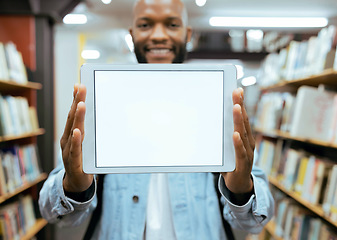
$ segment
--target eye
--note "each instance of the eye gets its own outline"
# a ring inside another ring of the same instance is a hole
[[[180,24],[174,23],[170,23],[169,22],[168,27],[173,28],[179,28],[180,26]]]
[[[148,23],[141,23],[137,25],[137,28],[144,29],[146,29],[150,27],[150,24]]]

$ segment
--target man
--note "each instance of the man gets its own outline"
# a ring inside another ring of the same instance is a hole
[[[252,134],[243,101],[243,89],[236,89],[233,93],[233,109],[234,127],[233,140],[235,149],[236,169],[229,173],[221,173],[221,178],[219,182],[219,189],[223,196],[224,210],[221,214],[211,173],[134,174],[110,174],[105,176],[104,180],[102,214],[100,221],[97,225],[93,239],[226,239],[221,219],[223,217],[234,227],[254,233],[258,233],[272,216],[274,203],[268,188],[268,184],[265,176],[262,171],[253,165],[255,141]],[[68,117],[61,143],[63,164],[54,169],[46,181],[40,193],[39,205],[43,217],[52,223],[58,222],[66,226],[79,225],[90,215],[97,205],[96,190],[96,181],[93,175],[85,174],[82,170],[82,143],[84,136],[84,123],[86,88],[82,85],[74,85],[74,99]],[[135,5],[133,13],[134,17],[130,32],[133,38],[136,57],[140,63],[183,63],[186,53],[185,46],[191,37],[191,30],[187,25],[187,15],[183,3],[179,0],[138,0]]]

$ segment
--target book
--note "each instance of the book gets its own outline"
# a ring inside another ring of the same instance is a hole
[[[293,110],[294,106],[295,97],[293,94],[289,93],[283,93],[283,106],[282,117],[281,121],[280,130],[287,132],[288,132],[290,127],[291,115],[293,114]]]
[[[19,111],[18,119],[19,119],[20,128],[22,129],[22,133],[25,133],[30,132],[33,130],[33,126],[32,125],[29,111],[29,107],[27,99],[19,96],[14,99],[16,99],[17,107]]]
[[[308,49],[307,54],[305,59],[304,74],[305,77],[312,75],[312,74],[316,59],[316,52],[318,47],[319,47],[318,43],[318,39],[317,36],[311,36],[308,41]]]
[[[274,153],[275,149],[275,145],[273,142],[265,140],[263,140],[260,144],[259,155],[258,164],[264,171],[269,176],[272,168]]]
[[[19,110],[17,106],[17,101],[15,97],[8,95],[9,96],[5,96],[5,99],[8,103],[9,108],[10,112],[10,116],[13,127],[13,134],[15,135],[19,135],[23,133],[24,131],[20,122],[21,117],[20,116],[22,112],[20,111]]]
[[[300,163],[297,178],[294,187],[295,192],[299,193],[300,195],[302,194],[305,177],[309,160],[310,159],[306,156],[301,159],[300,158]]]
[[[21,200],[21,204],[22,202],[24,216],[25,222],[25,227],[26,229],[30,228],[34,225],[36,221],[36,217],[34,212],[33,201],[31,196],[29,195],[25,195]]]
[[[9,105],[6,99],[0,95],[0,106],[1,112],[0,117],[2,117],[3,133],[4,136],[13,135],[14,133],[14,127],[11,119],[11,115],[9,107]]]
[[[323,223],[322,222],[319,218],[313,218],[310,220],[309,227],[308,240],[318,240],[320,236],[320,230],[322,226]]]
[[[323,141],[329,141],[329,126],[331,125],[333,108],[333,101],[335,94],[331,92],[325,91],[321,89],[316,88],[307,86],[301,86],[297,92],[294,109],[294,113],[290,129],[290,134],[293,136],[315,139]]]
[[[324,196],[322,207],[325,214],[329,214],[333,199],[337,186],[337,165],[333,165],[332,169],[329,174],[328,179],[327,185]]]
[[[294,188],[295,178],[299,163],[301,158],[301,154],[297,151],[293,149],[289,149],[287,152],[286,157],[286,161],[284,171],[284,177],[283,184],[285,188],[289,190],[293,190]]]
[[[2,155],[0,152],[0,184],[1,182],[0,187],[0,195],[3,195],[8,192],[7,188],[5,175],[2,164]]]
[[[333,69],[334,65],[334,61],[336,56],[336,49],[333,49],[329,51],[326,56],[324,67],[323,69],[325,70],[328,69]]]
[[[19,196],[19,199],[13,202],[9,203],[5,205],[0,208],[0,238],[5,239],[22,239],[25,233],[29,231],[34,225],[36,221],[36,217],[34,211],[33,201],[31,195],[26,195],[22,196]]]
[[[303,183],[302,192],[301,194],[302,198],[310,202],[313,191],[313,187],[315,179],[315,174],[317,166],[317,162],[315,156],[311,155],[308,159],[307,167],[305,173],[305,175]]]
[[[324,28],[320,30],[317,37],[318,41],[316,50],[315,54],[316,58],[315,63],[313,66],[312,74],[317,74],[321,73],[324,69],[324,66],[326,61],[327,55],[333,48],[333,43],[336,33],[336,26],[332,25],[329,26]]]
[[[27,73],[24,65],[22,55],[21,53],[17,51],[16,45],[12,42],[9,42],[5,44],[5,48],[6,58],[8,63],[9,75],[10,79],[16,82],[23,84],[27,83],[28,79],[27,77]]]
[[[268,130],[272,130],[279,129],[281,123],[283,106],[283,101],[282,94],[278,93],[267,93],[262,95],[259,103],[256,115],[255,125],[257,129],[258,128]]]
[[[310,197],[310,202],[316,205],[321,204],[322,204],[323,200],[323,197],[325,192],[329,174],[331,171],[334,165],[335,164],[329,161],[324,161],[318,158],[316,164],[318,164],[316,174],[315,172],[315,177],[313,181],[313,188],[311,198]]]
[[[3,43],[1,41],[0,44],[0,80],[9,80],[9,75],[7,62],[6,57],[5,48]]]
[[[39,125],[37,112],[35,107],[31,106],[28,110],[29,110],[29,114],[31,126],[32,131],[33,130],[37,130],[39,129]]]
[[[278,168],[279,168],[282,156],[283,142],[283,140],[282,139],[278,139],[276,143],[274,156],[272,166],[271,173],[270,175],[274,177],[277,177],[278,173]]]
[[[333,106],[332,115],[331,119],[332,118],[329,128],[328,138],[332,143],[337,144],[337,95],[335,95],[333,101]]]

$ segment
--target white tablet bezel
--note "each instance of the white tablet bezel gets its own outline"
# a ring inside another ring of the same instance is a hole
[[[237,86],[236,79],[236,67],[232,65],[217,64],[213,65],[185,64],[145,64],[123,65],[99,64],[83,64],[80,71],[81,79],[81,83],[85,85],[87,89],[85,123],[85,135],[82,147],[83,165],[83,171],[87,173],[94,174],[123,173],[140,173],[163,172],[232,172],[235,168],[235,155],[232,135],[234,130],[232,108],[233,110],[232,93]],[[154,166],[110,167],[96,167],[96,149],[95,116],[95,97],[94,93],[95,89],[95,71],[137,71],[223,71],[223,111],[227,113],[227,117],[222,122],[223,124],[222,165],[216,166]]]

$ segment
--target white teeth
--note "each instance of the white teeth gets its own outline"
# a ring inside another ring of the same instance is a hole
[[[169,52],[171,50],[167,49],[151,49],[150,52],[152,52],[154,54],[165,54]]]

